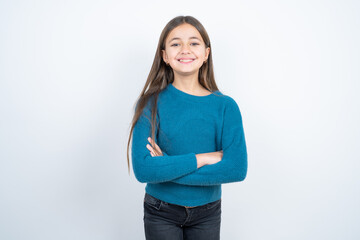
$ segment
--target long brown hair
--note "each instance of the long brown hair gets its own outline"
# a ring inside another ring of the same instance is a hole
[[[178,26],[186,23],[190,24],[197,29],[202,37],[206,47],[210,47],[210,52],[207,61],[203,64],[199,70],[199,82],[203,87],[212,92],[218,90],[215,80],[213,68],[212,51],[209,37],[203,25],[195,18],[191,16],[177,16],[168,22],[164,28],[160,36],[154,60],[151,69],[144,87],[134,106],[137,105],[132,121],[127,147],[127,156],[128,170],[130,175],[129,147],[131,140],[134,127],[141,115],[144,108],[150,99],[151,101],[151,137],[155,142],[155,126],[157,125],[156,121],[157,103],[159,93],[170,83],[174,82],[174,76],[172,68],[163,61],[162,54],[162,50],[165,50],[165,42],[167,37],[171,30],[172,30]]]

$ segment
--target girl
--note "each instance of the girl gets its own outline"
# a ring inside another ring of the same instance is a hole
[[[247,152],[240,110],[236,102],[229,96],[223,94],[218,90],[214,77],[210,40],[204,27],[198,20],[190,16],[177,16],[166,25],[161,34],[153,64],[144,87],[136,103],[127,149],[128,168],[130,174],[129,153],[129,145],[132,137],[132,163],[135,176],[138,181],[146,184],[144,200],[144,226],[146,239],[166,240],[182,239],[207,240],[220,239],[221,208],[221,184],[242,181],[246,178],[247,170]]]

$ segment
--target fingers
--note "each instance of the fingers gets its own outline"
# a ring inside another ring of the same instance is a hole
[[[147,148],[150,152],[151,156],[156,156],[153,148],[148,144],[146,146]]]
[[[157,156],[161,156],[163,155],[162,152],[160,148],[156,143],[151,137],[148,137],[148,141],[151,143],[153,151]]]
[[[159,146],[149,137],[148,140],[151,144],[153,146],[151,146],[148,144],[145,146],[149,149],[151,156],[161,156],[163,155],[161,150]]]

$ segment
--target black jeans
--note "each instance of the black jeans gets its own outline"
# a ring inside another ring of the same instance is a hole
[[[145,193],[144,202],[144,219],[145,236],[147,240],[181,240],[185,239],[190,240],[216,240],[220,239],[221,211],[221,199],[204,205],[191,208],[186,208],[183,206],[172,204],[165,202]]]

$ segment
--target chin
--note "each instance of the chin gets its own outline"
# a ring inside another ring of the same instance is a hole
[[[188,71],[180,70],[174,70],[177,74],[182,75],[187,75],[198,74],[199,69],[198,71],[198,69],[193,69]]]

